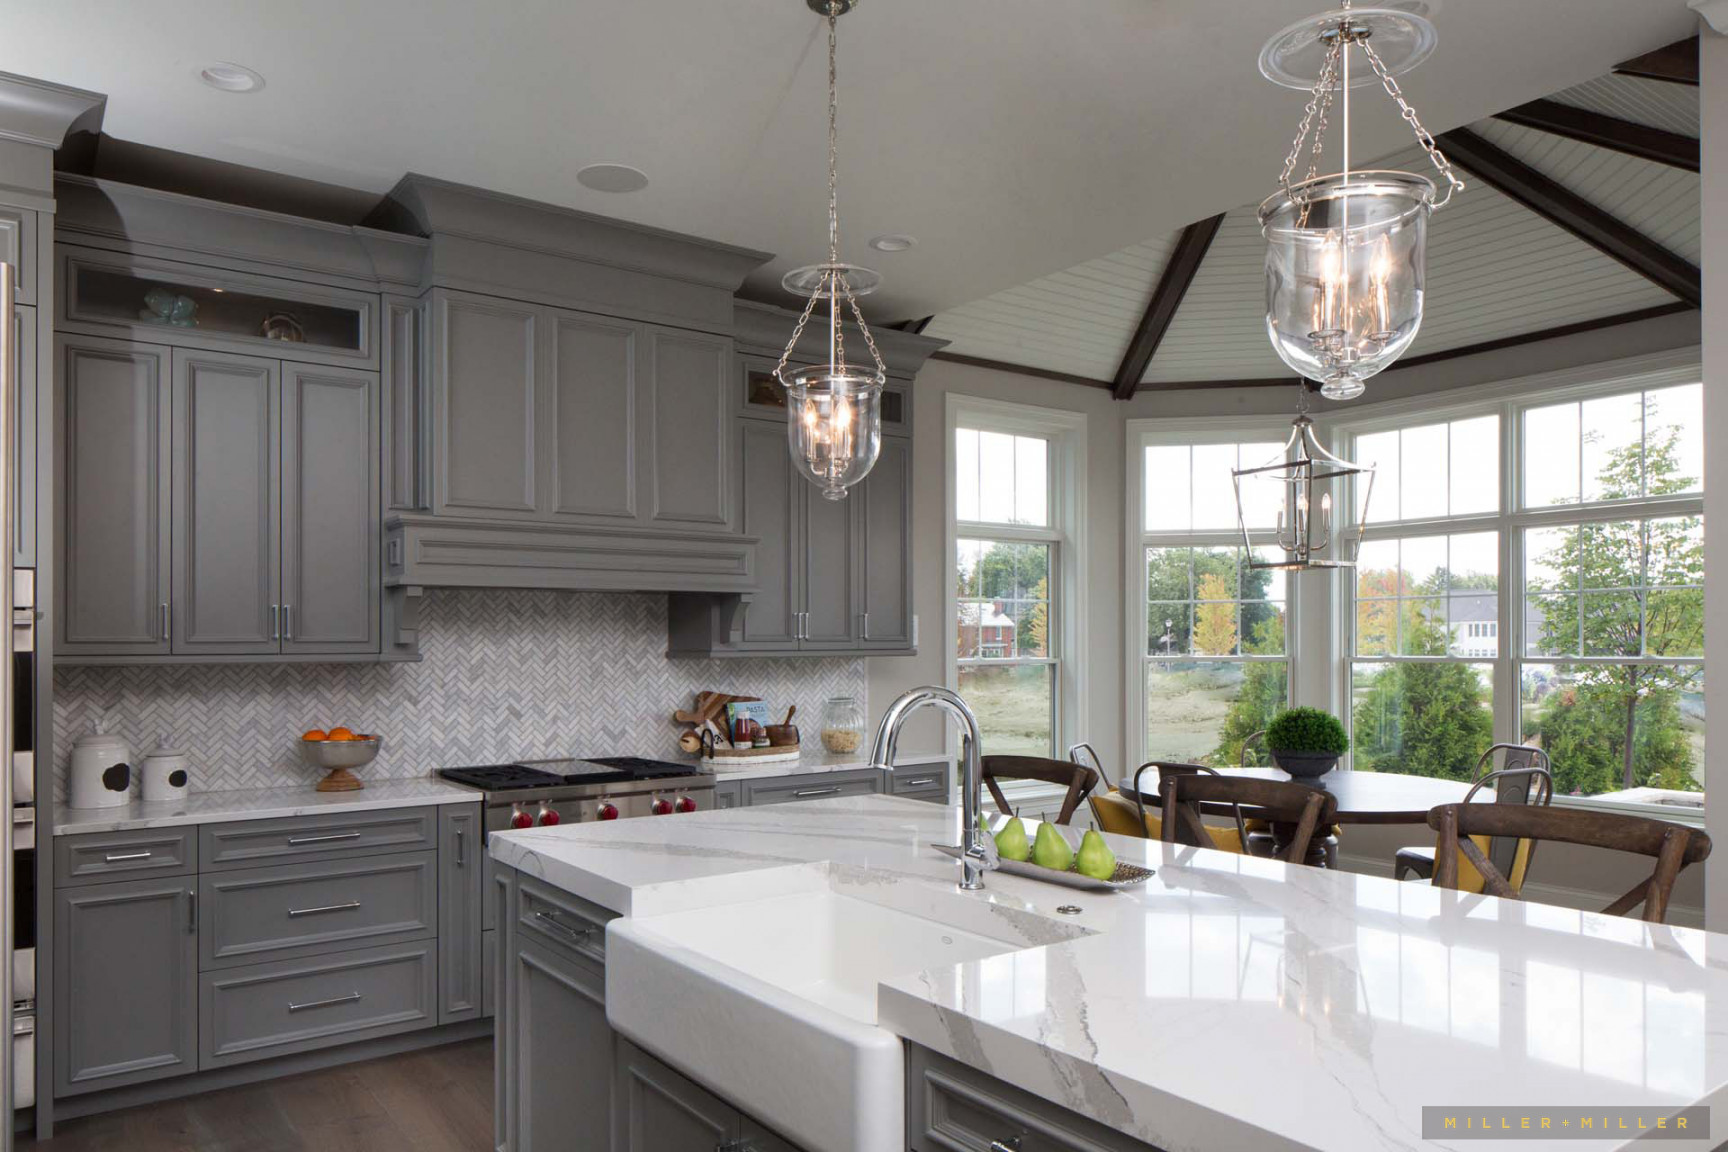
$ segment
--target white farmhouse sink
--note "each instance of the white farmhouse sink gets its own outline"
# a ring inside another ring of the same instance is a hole
[[[804,1147],[832,1152],[873,1152],[904,1148],[903,1044],[895,1034],[876,1026],[877,982],[1025,948],[1031,942],[996,939],[836,890],[820,872],[813,872],[811,890],[645,918],[620,918],[608,924],[607,1011],[614,1028]],[[964,918],[975,923],[977,904],[956,899]],[[863,891],[892,900],[893,884]]]

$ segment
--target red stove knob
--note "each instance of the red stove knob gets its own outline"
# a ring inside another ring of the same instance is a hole
[[[614,820],[619,818],[620,814],[619,809],[611,802],[602,800],[596,810],[596,820]]]
[[[542,826],[551,826],[561,824],[561,815],[547,803],[543,802],[538,812],[537,823]]]
[[[511,829],[526,829],[533,826],[533,817],[520,806],[513,806],[510,822]]]
[[[697,810],[697,803],[693,798],[687,795],[679,795],[674,803],[674,811],[681,813],[689,813]]]
[[[654,815],[662,815],[671,814],[675,809],[672,801],[663,796],[657,796],[652,802],[650,811]]]

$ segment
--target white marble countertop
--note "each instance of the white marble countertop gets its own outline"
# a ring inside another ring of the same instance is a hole
[[[484,793],[434,778],[370,781],[359,791],[319,793],[310,785],[288,788],[194,792],[181,800],[146,803],[138,801],[110,808],[81,809],[56,803],[54,810],[54,835],[67,835],[321,814],[336,811],[361,811],[427,805],[484,801]]]
[[[827,753],[818,746],[804,750],[798,760],[735,767],[701,764],[702,769],[713,773],[717,782],[826,773],[871,767],[867,749],[848,754]],[[952,759],[945,753],[920,754],[904,752],[896,757],[897,767],[949,763]]]
[[[1728,937],[1190,848],[1111,837],[1120,857],[1157,870],[1146,886],[1128,893],[1086,893],[992,872],[983,891],[962,894],[1012,922],[1029,947],[880,985],[878,1022],[896,1033],[1164,1149],[1525,1149],[1527,1141],[1422,1140],[1423,1105],[1622,1108],[1728,1104]],[[493,857],[621,913],[639,917],[769,896],[790,863],[828,862],[866,898],[916,907],[921,894],[953,891],[958,865],[927,846],[957,840],[959,809],[877,795],[491,835]],[[1624,1147],[1636,1131],[1586,1146]],[[1717,1140],[1728,1133],[1728,1109],[1717,1111]],[[1080,905],[1078,916],[1057,915],[1057,905]],[[1672,1147],[1704,1149],[1715,1142],[1690,1140]]]

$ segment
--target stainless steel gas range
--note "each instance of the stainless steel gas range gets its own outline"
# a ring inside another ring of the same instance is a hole
[[[604,757],[588,759],[527,760],[499,765],[441,769],[438,774],[446,780],[478,789],[486,793],[484,827],[488,831],[644,816],[674,816],[714,807],[715,777],[692,766],[635,757]]]

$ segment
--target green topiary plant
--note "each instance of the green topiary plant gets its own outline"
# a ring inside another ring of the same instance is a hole
[[[1268,749],[1279,752],[1319,756],[1339,757],[1349,748],[1349,740],[1341,721],[1326,711],[1309,707],[1298,707],[1279,712],[1268,725],[1265,738]]]

